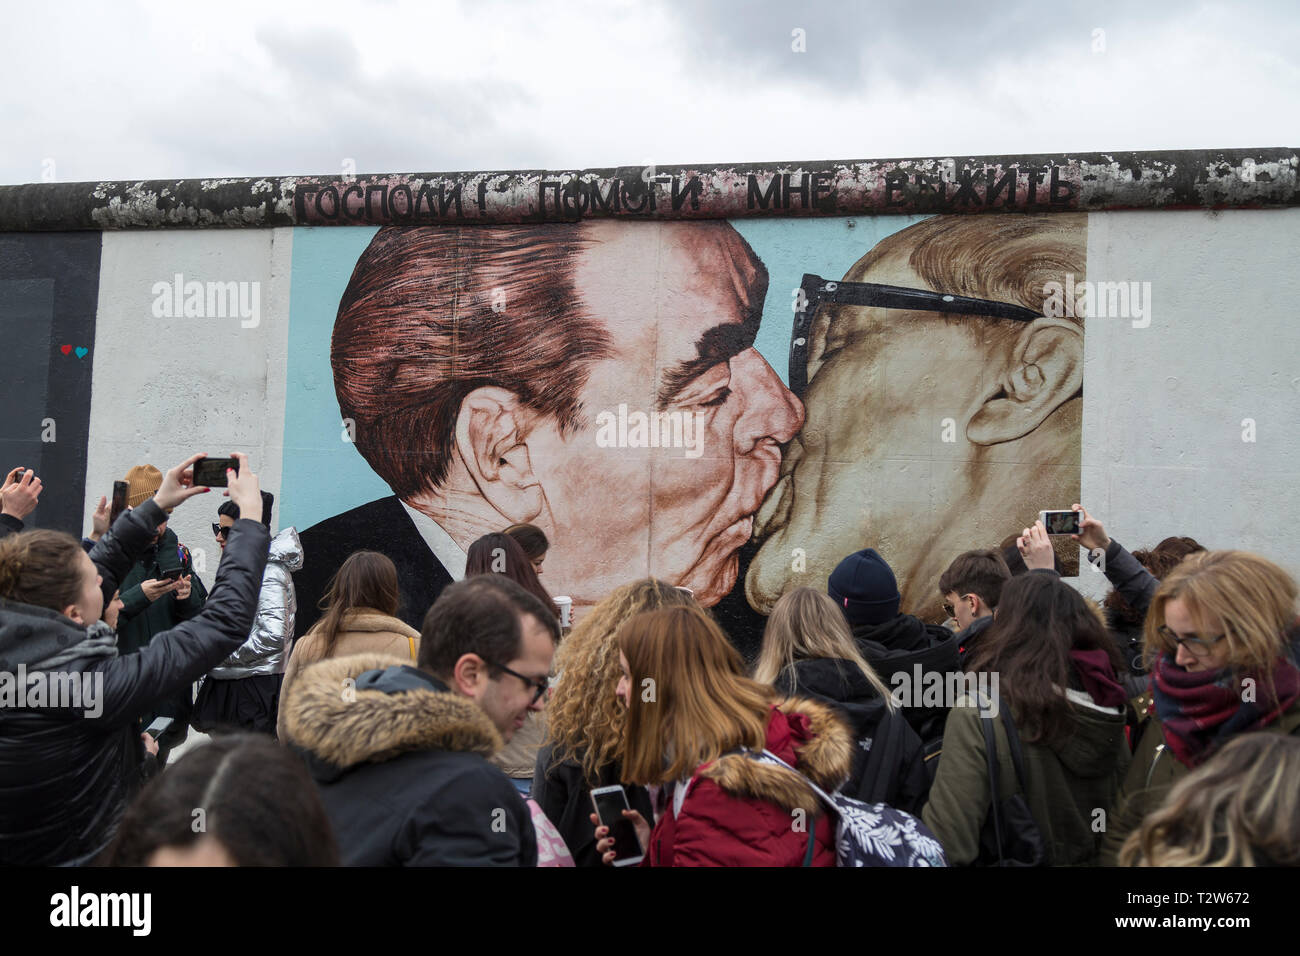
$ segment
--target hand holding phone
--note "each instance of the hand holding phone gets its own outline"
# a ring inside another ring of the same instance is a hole
[[[1079,513],[1071,508],[1065,510],[1046,510],[1040,512],[1040,519],[1048,535],[1079,535]]]
[[[635,865],[642,861],[644,854],[640,830],[644,830],[648,837],[649,826],[638,812],[631,810],[624,788],[618,785],[594,789],[590,794],[596,811],[592,816],[593,823],[597,823],[597,848],[604,862],[617,867]]]

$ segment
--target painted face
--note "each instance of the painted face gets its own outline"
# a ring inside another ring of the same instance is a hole
[[[766,537],[747,574],[746,593],[751,605],[766,614],[783,593],[800,584],[824,589],[827,576],[842,558],[864,547],[874,547],[887,560],[899,581],[903,611],[937,619],[943,615],[934,585],[949,562],[964,550],[1001,541],[1030,501],[1063,500],[1078,483],[1077,433],[1059,449],[1024,445],[1030,438],[980,446],[966,436],[967,425],[986,401],[1000,393],[1006,347],[989,322],[980,319],[948,320],[934,312],[855,306],[829,306],[818,311],[809,335],[806,424],[785,452],[780,479],[758,514],[756,534]],[[930,289],[907,262],[908,249],[864,267],[854,266],[844,280]]]
[[[607,326],[614,354],[594,366],[581,396],[587,426],[563,438],[553,426],[539,426],[529,438],[530,460],[545,492],[551,575],[570,584],[576,604],[593,604],[620,584],[647,574],[692,589],[703,606],[717,603],[736,582],[738,549],[750,539],[754,511],[777,479],[781,446],[802,424],[803,408],[752,346],[758,313],[759,266],[737,233],[726,225],[594,223],[589,234],[595,241],[582,255],[574,278],[587,312]],[[638,435],[634,413],[651,422]]]
[[[101,589],[102,579],[93,563],[85,552],[79,552],[77,564],[80,585],[76,603],[64,611],[66,615],[84,627],[100,619],[103,612],[103,595]]]
[[[1228,666],[1230,650],[1226,639],[1214,641],[1216,637],[1224,633],[1222,623],[1217,617],[1209,616],[1205,621],[1198,621],[1191,613],[1183,599],[1179,597],[1168,601],[1164,607],[1165,626],[1181,638],[1199,638],[1209,646],[1209,651],[1204,651],[1194,645],[1184,644],[1179,645],[1175,657],[1175,662],[1189,672],[1212,671],[1220,670]]]
[[[487,714],[507,743],[524,724],[527,712],[531,710],[540,712],[545,707],[546,695],[534,701],[536,686],[512,674],[503,671],[497,678],[482,678],[475,697],[479,705]],[[526,678],[536,681],[546,678],[550,673],[554,650],[549,631],[532,615],[522,615],[521,620],[522,638],[520,655],[513,660],[504,662],[505,666]]]

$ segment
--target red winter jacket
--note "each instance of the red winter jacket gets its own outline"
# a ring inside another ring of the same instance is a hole
[[[649,849],[642,866],[802,866],[808,848],[808,827],[814,827],[816,845],[812,866],[835,866],[834,823],[822,803],[803,778],[779,766],[762,763],[737,752],[696,768],[679,811],[674,815],[670,789],[667,807],[650,834]],[[851,771],[853,739],[840,718],[830,708],[808,699],[789,698],[774,705],[768,722],[766,748],[799,770],[828,793],[843,783]]]

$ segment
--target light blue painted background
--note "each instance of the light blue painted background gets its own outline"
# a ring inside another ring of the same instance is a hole
[[[298,227],[294,234],[282,486],[296,493],[286,496],[279,523],[303,529],[334,515],[392,492],[373,472],[351,443],[345,442],[329,360],[330,337],[338,305],[357,260],[377,230],[373,227]],[[784,382],[788,380],[788,353],[794,291],[806,271],[837,280],[879,240],[926,217],[885,216],[854,219],[773,219],[741,220],[731,223],[769,270],[769,285],[756,347]]]

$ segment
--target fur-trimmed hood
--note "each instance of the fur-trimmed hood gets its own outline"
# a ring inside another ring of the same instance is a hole
[[[366,762],[379,763],[411,751],[438,750],[476,753],[488,758],[503,746],[501,736],[485,712],[474,701],[451,692],[433,676],[409,666],[409,661],[377,654],[361,654],[320,661],[305,668],[290,687],[281,706],[286,709],[288,734],[294,745],[319,762],[341,770]]]
[[[768,727],[766,748],[794,766],[827,793],[836,789],[849,777],[852,767],[854,741],[851,732],[841,717],[829,706],[807,698],[789,697],[776,702]],[[790,811],[801,807],[815,817],[824,809],[820,800],[802,777],[776,765],[760,762],[744,754],[727,754],[698,772],[699,777],[710,780],[726,793],[742,798],[762,800]]]

